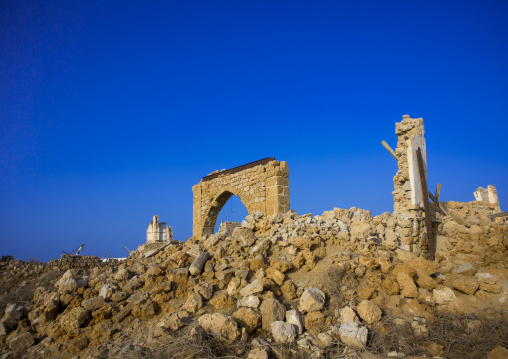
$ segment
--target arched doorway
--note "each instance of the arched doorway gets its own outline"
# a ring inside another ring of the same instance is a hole
[[[222,171],[217,171],[203,178],[197,185],[193,186],[193,236],[197,239],[213,234],[218,215],[231,196],[236,195],[245,206],[248,212],[261,211],[268,216],[278,213],[284,213],[290,210],[289,191],[289,173],[287,163],[277,161],[273,158],[267,158],[249,164]]]

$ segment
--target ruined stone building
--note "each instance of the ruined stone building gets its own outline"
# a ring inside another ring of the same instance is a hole
[[[158,242],[167,242],[173,239],[172,227],[168,226],[166,222],[159,222],[159,218],[158,215],[155,215],[152,220],[147,229],[147,243]]]
[[[193,187],[193,237],[197,239],[213,234],[219,212],[233,194],[238,196],[250,214],[256,211],[260,211],[269,216],[279,213],[285,213],[290,210],[289,187],[289,172],[287,163],[277,161],[271,157],[227,170],[216,171],[209,175],[202,178],[200,182]]]

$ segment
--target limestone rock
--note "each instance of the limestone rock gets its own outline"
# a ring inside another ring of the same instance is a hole
[[[302,317],[299,311],[297,310],[288,310],[290,311],[286,311],[286,322],[295,326],[297,331],[297,335],[302,335],[304,330],[303,322]]]
[[[81,307],[76,307],[69,310],[59,316],[58,319],[62,328],[68,332],[69,332],[80,327],[84,322],[90,318],[90,312]]]
[[[288,280],[286,281],[285,281],[281,288],[283,294],[286,299],[291,300],[292,300],[298,297],[297,293],[297,289],[295,284],[292,281]]]
[[[418,290],[413,280],[407,273],[403,272],[399,272],[397,275],[397,283],[398,281],[400,288],[401,286],[401,295],[408,298],[417,298],[419,294]]]
[[[35,341],[31,333],[27,332],[18,336],[17,336],[10,341],[9,345],[12,350],[16,353],[18,353],[29,347],[33,345]]]
[[[234,312],[232,316],[238,323],[241,327],[246,328],[248,334],[250,334],[260,326],[262,322],[261,314],[251,308],[243,307],[238,310],[238,311]]]
[[[269,352],[267,348],[266,348],[260,347],[262,348],[255,348],[250,351],[247,357],[247,359],[268,359],[269,357]]]
[[[280,271],[279,270],[272,267],[268,267],[266,270],[266,273],[267,277],[271,279],[280,286],[283,284],[285,278],[285,274]]]
[[[209,302],[215,309],[220,310],[224,310],[232,307],[236,305],[235,301],[232,297],[228,296],[226,292],[222,291],[217,291],[212,297]]]
[[[261,303],[260,309],[262,316],[262,328],[267,331],[271,331],[271,323],[275,321],[283,321],[285,317],[286,310],[283,304],[281,304],[278,300],[269,298],[271,299],[266,299]]]
[[[391,275],[385,278],[385,279],[381,284],[382,287],[388,295],[394,295],[399,294],[400,290],[400,287],[397,281],[395,276]]]
[[[324,305],[325,301],[325,296],[324,292],[317,288],[311,287],[305,290],[300,298],[299,310],[303,312],[317,311],[322,309]]]
[[[459,266],[455,268],[452,272],[452,273],[459,274],[467,276],[472,276],[477,272],[477,268],[471,263],[466,263],[464,264]]]
[[[437,285],[436,281],[430,276],[426,274],[423,272],[419,272],[418,271],[417,276],[418,277],[416,281],[419,287],[423,288],[429,291],[432,291]]]
[[[281,343],[290,343],[294,341],[297,335],[296,327],[291,324],[281,321],[276,321],[271,324],[271,331],[274,338],[276,342]]]
[[[256,238],[252,229],[243,227],[238,227],[234,229],[232,233],[232,237],[236,239],[241,243],[245,245],[250,247],[251,246],[256,242]]]
[[[184,309],[191,313],[195,313],[199,311],[203,306],[203,301],[201,296],[197,293],[192,293],[188,298],[184,305]]]
[[[259,308],[260,300],[258,297],[251,295],[250,296],[244,297],[238,300],[237,302],[237,306],[240,307],[247,307],[255,309]]]
[[[293,269],[293,264],[289,261],[283,258],[272,258],[270,261],[270,266],[278,270],[283,273],[284,273],[292,269]]]
[[[213,314],[206,314],[198,318],[198,322],[203,328],[203,329],[216,335],[222,340],[226,342],[230,343],[238,339],[241,333],[235,321],[231,317],[218,313]]]
[[[357,318],[356,314],[354,310],[348,306],[342,308],[339,313],[341,323],[351,322],[356,320]]]
[[[243,288],[240,290],[240,294],[245,297],[248,296],[255,294],[260,293],[263,291],[263,283],[262,279],[255,279],[253,282],[247,285]]]
[[[165,269],[164,269],[157,265],[151,265],[146,272],[147,275],[152,276],[160,276],[165,274],[166,273]]]
[[[210,283],[206,282],[203,282],[198,284],[194,287],[194,291],[202,296],[205,300],[209,300],[212,296],[213,292],[213,287]]]
[[[477,280],[473,278],[462,275],[454,275],[452,284],[453,288],[458,290],[466,294],[467,294],[471,295],[475,293],[479,286],[479,284]]]
[[[372,324],[380,320],[381,320],[382,315],[382,311],[381,310],[376,304],[371,301],[367,300],[364,300],[358,305],[357,310],[358,314],[363,320],[369,324]]]
[[[505,348],[501,346],[497,346],[488,353],[487,359],[507,359],[508,357],[508,350]]]
[[[326,318],[324,314],[319,311],[313,311],[306,314],[304,320],[304,325],[306,330],[309,330],[313,328],[320,328],[324,326],[326,321]]]
[[[334,341],[333,337],[329,334],[325,332],[318,334],[318,338],[322,345],[320,346],[323,347],[328,347],[332,345]]]
[[[106,284],[102,286],[101,287],[99,291],[99,296],[103,297],[106,301],[111,299],[112,296],[116,290],[117,289],[116,286],[115,286],[111,284]]]
[[[445,305],[449,304],[456,299],[456,297],[452,289],[451,289],[447,287],[444,287],[440,289],[435,289],[432,291],[434,300],[435,303],[439,305]]]
[[[367,340],[368,334],[368,330],[364,327],[359,327],[356,322],[346,322],[339,327],[338,332],[340,336],[341,341],[345,344],[349,346],[357,348],[361,348],[365,347]]]
[[[82,301],[81,305],[82,305],[84,309],[90,311],[94,311],[100,308],[104,305],[104,298],[101,296],[97,296],[86,300]]]

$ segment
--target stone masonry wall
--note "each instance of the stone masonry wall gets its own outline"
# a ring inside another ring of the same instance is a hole
[[[404,115],[402,121],[396,124],[396,128],[395,132],[398,136],[397,148],[395,152],[398,158],[398,171],[393,179],[394,183],[393,200],[394,198],[394,210],[393,214],[396,224],[396,233],[401,243],[401,248],[414,252],[427,251],[426,241],[424,234],[424,221],[421,220],[424,215],[421,185],[416,157],[416,151],[418,147],[421,148],[424,167],[426,172],[426,149],[424,136],[425,132],[422,118],[413,119],[408,115]]]
[[[193,187],[193,237],[196,239],[213,234],[214,229],[219,212],[232,195],[238,196],[250,214],[256,211],[261,211],[269,216],[278,213],[284,213],[290,210],[289,187],[289,172],[287,163],[273,160],[265,164],[261,164],[238,172],[231,173],[227,171],[210,180],[204,178]]]

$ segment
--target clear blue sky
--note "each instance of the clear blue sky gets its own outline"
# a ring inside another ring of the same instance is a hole
[[[396,163],[380,144],[382,139],[396,147],[395,124],[405,114],[425,119],[430,188],[442,183],[441,200],[471,201],[477,186],[497,185],[502,210],[508,210],[508,160],[507,156],[508,110],[508,1],[226,1],[2,1],[0,5],[0,254],[10,254],[25,260],[32,257],[47,261],[86,242],[83,254],[122,256],[145,241],[145,231],[154,213],[173,227],[175,239],[185,240],[192,235],[192,186],[215,169],[229,168],[270,156],[289,162],[291,207],[301,214],[355,206],[372,210],[373,216],[393,209],[392,194]],[[236,197],[233,216],[242,214],[242,205]],[[231,218],[229,203],[220,218]]]

